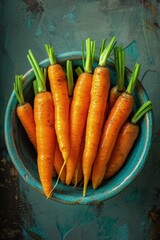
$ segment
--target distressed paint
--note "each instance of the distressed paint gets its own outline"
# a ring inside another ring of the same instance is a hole
[[[1,201],[0,216],[1,228],[0,235],[0,239],[13,239],[21,236],[21,230],[19,226],[20,222],[19,205],[19,195],[20,197],[18,182],[18,173],[14,167],[11,161],[9,160],[8,155],[5,148],[0,148],[0,183]]]
[[[1,190],[4,194],[5,200],[9,207],[2,205],[1,216],[1,222],[3,222],[1,234],[2,239],[12,238],[29,240],[36,239],[54,239],[59,240],[63,239],[68,240],[72,239],[81,240],[104,240],[108,239],[121,240],[149,239],[159,240],[159,213],[160,205],[159,192],[160,186],[158,181],[160,172],[160,124],[160,116],[159,107],[160,97],[159,93],[160,85],[160,70],[159,66],[160,58],[160,47],[159,43],[160,35],[160,2],[155,0],[149,1],[124,1],[116,0],[112,1],[98,0],[100,1],[90,0],[62,0],[61,3],[57,0],[53,1],[47,0],[43,1],[27,0],[0,1],[0,41],[1,45],[0,52],[1,65],[0,72],[0,97],[1,101],[0,116],[0,140],[2,147],[0,148],[1,164],[1,180],[0,184]],[[111,38],[109,37],[116,34],[119,41],[125,47],[127,58],[127,66],[131,69],[137,59],[142,64],[140,76],[145,87],[154,105],[155,131],[152,150],[144,169],[136,181],[128,188],[120,194],[102,204],[95,206],[68,206],[49,201],[29,187],[15,172],[15,170],[4,147],[3,124],[3,118],[8,98],[12,90],[15,73],[23,73],[30,67],[26,60],[26,53],[29,48],[33,49],[40,61],[46,55],[42,45],[47,42],[54,45],[58,54],[67,51],[76,50],[80,48],[80,41],[90,36],[99,43],[103,37]],[[10,199],[14,202],[14,207],[12,207]]]
[[[150,239],[152,239],[156,240],[160,239],[160,209],[157,208],[157,206],[155,206],[149,211],[149,215],[148,216],[151,221],[150,236],[149,235]]]
[[[26,6],[26,11],[30,11],[32,13],[40,13],[44,12],[44,10],[43,6],[42,1],[38,2],[40,1],[32,0],[24,0],[22,1],[26,4],[27,8]]]

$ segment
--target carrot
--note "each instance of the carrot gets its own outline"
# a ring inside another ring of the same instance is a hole
[[[49,57],[50,63],[49,67],[48,68],[48,75],[51,91],[53,96],[53,100],[55,109],[55,127],[57,138],[59,145],[64,161],[64,165],[65,165],[69,155],[70,150],[69,135],[69,101],[67,83],[64,70],[63,69],[61,65],[56,62],[55,54],[54,51],[53,47],[50,46],[46,44],[45,47]]]
[[[125,54],[123,48],[120,46],[115,46],[114,50],[115,62],[115,67],[117,75],[117,82],[116,86],[113,86],[110,91],[109,97],[109,101],[108,112],[110,112],[114,104],[119,96],[125,91],[124,82],[125,64]]]
[[[83,175],[82,162],[82,158],[84,149],[85,141],[85,130],[83,135],[81,144],[79,154],[78,159],[75,170],[72,180],[72,182],[74,185],[74,187],[76,187],[78,183],[79,184],[83,179]]]
[[[70,112],[70,153],[66,166],[67,173],[66,174],[66,184],[68,185],[71,183],[75,170],[78,159],[80,148],[81,143],[83,135],[85,128],[88,112],[90,100],[90,94],[92,83],[92,65],[94,58],[95,46],[95,42],[92,42],[90,38],[89,37],[86,41],[86,61],[82,58],[84,70],[85,72],[81,73],[78,78],[74,89]],[[84,56],[83,53],[83,47],[82,50],[82,57]]]
[[[84,131],[83,138],[81,144],[79,153],[78,160],[76,166],[75,172],[72,179],[72,182],[74,185],[75,188],[83,179],[82,161],[83,152],[84,148],[85,140],[85,129]],[[75,69],[75,73],[76,72],[78,76],[83,73],[83,71],[81,67],[79,66]]]
[[[57,140],[56,145],[55,155],[54,164],[55,168],[59,176],[59,180],[60,178],[61,182],[65,182],[66,178],[66,168],[65,166],[63,167],[64,162],[62,154],[59,148],[59,145]],[[66,77],[67,82],[69,98],[69,102],[71,106],[71,104],[72,98],[74,85],[73,78],[73,68],[72,61],[68,59],[66,62],[66,73],[67,79]]]
[[[60,175],[60,172],[61,170],[64,162],[61,151],[60,152],[58,141],[56,140],[55,154],[54,159],[54,165],[55,169],[58,174],[61,181],[62,182],[64,183],[66,178],[66,168],[64,167]]]
[[[132,110],[134,104],[134,100],[133,91],[135,87],[140,68],[140,64],[135,64],[135,67],[130,79],[130,81],[126,90],[122,95],[120,95],[113,107],[105,123],[103,128],[99,146],[96,158],[93,166],[92,179],[92,184],[94,189],[96,189],[100,184],[103,179],[105,174],[106,166],[110,158],[113,149],[117,139],[118,134],[122,126],[129,116]]]
[[[98,147],[100,137],[102,128],[104,122],[104,118],[109,91],[110,87],[110,74],[109,70],[106,66],[106,63],[109,56],[112,50],[114,45],[115,37],[113,37],[109,44],[105,48],[100,56],[99,61],[99,66],[95,68],[93,76],[93,78],[91,90],[91,96],[88,114],[86,128],[85,144],[83,156],[82,161],[82,165],[84,178],[83,195],[84,196],[86,196],[86,192],[88,183],[90,178],[92,167],[96,154]]]
[[[103,178],[107,179],[111,177],[117,173],[122,167],[124,164],[126,160],[128,155],[133,147],[134,144],[139,134],[140,128],[138,124],[137,123],[142,116],[152,109],[152,105],[151,101],[148,101],[142,105],[134,115],[131,119],[131,121],[126,121],[124,125],[122,127],[118,135],[118,136],[117,140],[106,168],[105,177]]]
[[[77,186],[83,179],[83,172],[82,167],[82,163],[81,159],[82,161],[82,156],[83,152],[80,151],[80,156],[79,156],[77,164],[74,175],[73,174],[72,182],[74,185],[74,187],[78,187]]]
[[[43,190],[47,198],[49,198],[51,193],[52,187],[52,178],[54,174],[55,169],[54,168],[54,163],[55,143],[55,139],[54,116],[54,108],[52,94],[46,90],[44,75],[37,62],[31,50],[29,50],[29,52],[27,56],[30,63],[34,71],[36,77],[37,83],[37,89],[38,93],[36,95],[34,99],[34,115],[36,126],[37,151],[37,157],[38,171]]]
[[[15,78],[14,89],[17,99],[19,103],[19,104],[16,109],[17,114],[26,132],[28,137],[33,145],[35,149],[37,149],[36,138],[35,122],[34,117],[34,112],[32,107],[30,103],[29,102],[25,102],[23,92],[23,86],[22,82],[23,80],[23,76],[21,75],[16,75]]]

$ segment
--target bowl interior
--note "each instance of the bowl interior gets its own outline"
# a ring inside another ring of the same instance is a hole
[[[153,122],[153,116],[152,111],[144,116],[139,122],[141,131],[137,140],[123,168],[113,177],[109,180],[103,182],[101,186],[95,191],[89,183],[87,191],[87,195],[84,199],[82,196],[82,185],[75,188],[72,186],[67,186],[60,182],[59,183],[54,191],[52,198],[56,201],[68,204],[83,204],[96,203],[112,197],[121,191],[131,183],[140,172],[143,167],[147,157],[151,143]],[[5,138],[8,151],[11,158],[20,175],[36,190],[43,194],[43,191],[39,179],[36,162],[36,153],[25,132],[17,116],[15,111],[17,103],[15,93],[13,92],[9,100],[6,111],[5,120]],[[24,76],[24,92],[25,100],[33,104],[33,99],[34,95],[32,85],[34,78],[33,70],[29,70]],[[147,94],[141,83],[139,81],[134,95],[135,99],[134,111],[149,99],[148,98]],[[74,66],[82,66],[80,52],[74,52],[70,53],[67,53],[57,56],[58,61],[64,66],[67,59],[72,59]],[[116,74],[114,64],[110,61],[108,64],[111,76],[111,86],[116,84]],[[40,63],[42,67],[47,67],[49,64],[49,60],[47,59]],[[126,67],[126,79],[128,79],[131,73]],[[97,67],[97,61],[96,60],[93,67]],[[53,178],[53,184],[56,182]]]

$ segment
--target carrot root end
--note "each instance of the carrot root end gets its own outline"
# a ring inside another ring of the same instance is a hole
[[[86,197],[87,185],[88,183],[84,181],[83,192],[83,197]]]

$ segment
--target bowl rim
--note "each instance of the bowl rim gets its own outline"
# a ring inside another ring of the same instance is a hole
[[[101,202],[111,198],[115,196],[129,186],[140,173],[144,165],[149,154],[151,142],[152,142],[153,124],[153,111],[148,112],[146,115],[147,133],[145,145],[140,158],[137,163],[132,170],[129,175],[122,179],[122,182],[115,184],[114,188],[113,188],[106,192],[106,191],[101,192],[94,190],[96,194],[87,195],[86,197],[75,197],[63,195],[63,191],[59,191],[55,189],[53,194],[50,199],[54,200],[57,202],[68,204],[93,204]],[[10,97],[6,108],[4,124],[5,140],[8,152],[11,159],[15,167],[18,171],[19,175],[33,188],[44,196],[41,184],[35,177],[31,175],[29,171],[25,167],[19,156],[14,143],[12,140],[11,125],[11,115],[14,110],[13,104],[16,100],[15,99],[14,89]],[[71,52],[67,52],[56,55],[57,62],[64,62],[68,59],[75,60],[81,60],[81,51],[73,51]],[[141,93],[141,98],[142,102],[149,100],[148,94],[139,80],[138,81],[138,88]],[[23,80],[24,82],[32,75],[34,70],[30,69],[23,75]],[[41,61],[40,64],[41,67],[47,67],[49,64],[49,60],[48,58]],[[109,59],[107,64],[114,66],[113,61]],[[131,70],[126,67],[126,72],[131,75]],[[115,181],[117,180],[117,176],[118,175],[114,176]],[[96,62],[98,58],[95,58]]]

